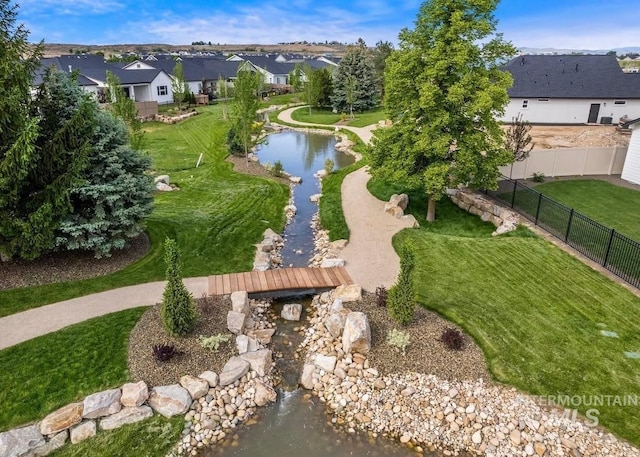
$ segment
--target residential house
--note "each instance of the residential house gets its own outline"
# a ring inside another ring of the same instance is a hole
[[[621,178],[630,182],[640,185],[640,118],[630,121],[623,125],[623,127],[628,128],[632,130],[631,138],[621,176]]]
[[[619,119],[625,115],[632,119],[640,116],[640,75],[623,73],[614,55],[522,55],[510,61],[504,68],[512,74],[515,83],[509,90],[510,101],[501,120],[508,123],[515,117],[522,114],[523,119],[532,123],[551,124],[617,123]]]

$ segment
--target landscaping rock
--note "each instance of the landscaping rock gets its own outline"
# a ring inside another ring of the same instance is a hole
[[[337,360],[337,356],[328,356],[319,354],[315,356],[314,364],[315,366],[327,372],[332,373],[335,368]]]
[[[351,285],[341,285],[337,287],[334,291],[333,295],[334,299],[340,299],[344,302],[358,301],[362,299],[362,287],[356,283]]]
[[[399,207],[404,211],[408,207],[409,199],[407,194],[394,194],[389,198],[389,203],[395,206]]]
[[[250,352],[240,355],[240,358],[250,363],[250,368],[256,372],[260,377],[264,376],[270,372],[272,363],[272,351],[268,349],[261,349],[261,350]]]
[[[206,371],[202,373],[198,376],[198,377],[207,381],[209,385],[210,388],[214,388],[218,385],[219,379],[218,374],[212,371]]]
[[[256,339],[248,337],[247,335],[238,335],[236,338],[236,343],[237,349],[239,354],[243,354],[249,352],[257,351],[260,347],[260,345]]]
[[[237,335],[242,334],[244,330],[246,314],[234,311],[229,311],[227,315],[227,326],[228,330]]]
[[[140,381],[136,383],[127,383],[122,386],[122,392],[120,400],[123,406],[128,407],[136,407],[141,405],[148,399],[149,393],[147,385],[144,381]]]
[[[290,176],[289,179],[289,181],[296,184],[300,184],[302,182],[302,178],[300,177],[294,176]]]
[[[44,435],[51,435],[63,430],[67,429],[81,421],[83,410],[83,403],[73,403],[59,409],[48,415],[43,419],[40,425],[40,432]]]
[[[343,330],[345,326],[346,319],[349,312],[348,310],[344,311],[335,312],[329,315],[325,322],[325,326],[331,335],[335,338],[339,338],[342,334]]]
[[[342,336],[342,346],[345,353],[353,353],[368,354],[371,348],[371,331],[367,316],[361,312],[351,312],[347,315]]]
[[[190,375],[185,375],[180,378],[180,385],[185,388],[193,400],[196,400],[204,396],[208,393],[209,388],[209,384],[206,380]]]
[[[316,177],[321,179],[327,176],[327,171],[324,169],[320,169],[322,170],[318,170],[314,175]]]
[[[220,386],[225,386],[233,383],[237,380],[246,374],[247,374],[250,368],[250,363],[247,361],[239,357],[232,357],[225,365],[219,375],[219,382]]]
[[[255,338],[259,342],[262,344],[270,344],[272,338],[275,333],[276,329],[274,327],[269,329],[260,329],[247,331],[247,335],[251,338]]]
[[[0,433],[0,456],[7,457],[17,457],[26,455],[38,447],[45,444],[45,439],[39,429],[38,424],[28,426]]]
[[[271,228],[267,228],[264,232],[263,235],[263,239],[268,239],[272,240],[277,243],[281,243],[284,241],[283,240],[282,236],[273,231]]]
[[[302,304],[285,304],[282,309],[281,313],[281,317],[286,320],[293,321],[299,321],[301,316],[302,308]]]
[[[419,228],[420,226],[418,222],[414,216],[410,214],[409,215],[405,215],[400,218],[405,222],[408,227],[413,228]]]
[[[109,430],[116,429],[126,424],[130,424],[142,421],[153,416],[153,411],[151,407],[145,405],[137,407],[125,407],[119,412],[111,416],[109,416],[101,420],[99,426],[103,430]]]
[[[300,380],[300,384],[304,388],[308,390],[313,390],[314,386],[313,374],[315,373],[315,366],[312,364],[304,364],[302,374]]]
[[[310,196],[310,202],[315,203],[319,202],[319,201],[322,196],[322,194],[315,194]]]
[[[322,261],[321,266],[321,268],[344,267],[346,263],[344,259],[336,258],[326,258]]]
[[[393,216],[397,219],[399,219],[404,216],[404,211],[400,207],[392,205],[388,203],[386,203],[384,209],[385,213],[389,214]]]
[[[186,413],[191,405],[192,399],[187,390],[177,384],[165,386],[158,386],[153,388],[149,396],[148,403],[154,410],[166,417],[170,417]]]
[[[167,185],[169,185],[171,184],[169,175],[159,175],[154,179],[154,183],[163,183]]]
[[[71,428],[70,433],[70,437],[71,443],[76,444],[87,439],[96,435],[96,422],[92,420],[88,420],[83,422],[82,423]]]
[[[275,402],[277,398],[277,393],[269,386],[257,378],[255,381],[255,388],[254,401],[256,406],[260,407],[265,405],[270,402]]]
[[[111,415],[118,412],[122,408],[121,397],[121,393],[120,389],[112,389],[89,395],[85,398],[83,404],[83,417],[90,419]]]
[[[37,457],[41,457],[46,456],[50,454],[64,446],[67,441],[69,437],[69,432],[67,429],[52,436],[45,444],[38,447],[33,451],[33,455]],[[2,451],[0,447],[0,456]]]
[[[169,192],[173,191],[173,188],[169,185],[162,182],[159,182],[155,184],[156,190],[162,192]]]
[[[248,293],[245,291],[236,291],[231,294],[232,310],[239,313],[243,313],[248,316],[250,313],[250,307]]]

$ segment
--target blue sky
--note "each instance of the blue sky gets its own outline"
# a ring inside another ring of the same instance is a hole
[[[104,44],[121,43],[152,43],[185,44],[201,40],[214,43],[261,43],[266,44],[304,40],[321,42],[334,40],[351,43],[362,37],[371,46],[381,39],[396,43],[398,32],[405,27],[412,28],[421,2],[417,0],[217,0],[210,1],[196,0],[20,0],[19,19],[31,32],[31,41],[42,39],[50,43]],[[570,0],[503,0],[496,11],[498,30],[517,47],[544,47],[594,49],[633,46],[640,46],[640,16],[629,0]]]

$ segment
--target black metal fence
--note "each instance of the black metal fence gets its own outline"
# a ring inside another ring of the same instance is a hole
[[[587,257],[601,265],[635,287],[640,288],[640,243],[633,240],[607,227],[515,180],[504,178],[499,182],[498,190],[492,191],[485,191],[488,195],[506,204],[534,223],[561,240]]]

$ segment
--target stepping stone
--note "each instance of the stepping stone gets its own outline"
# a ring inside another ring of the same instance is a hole
[[[634,359],[640,359],[640,352],[624,352],[624,353],[627,358]]]
[[[600,332],[602,336],[608,337],[611,338],[619,338],[618,334],[616,332],[604,330],[601,330]]]

